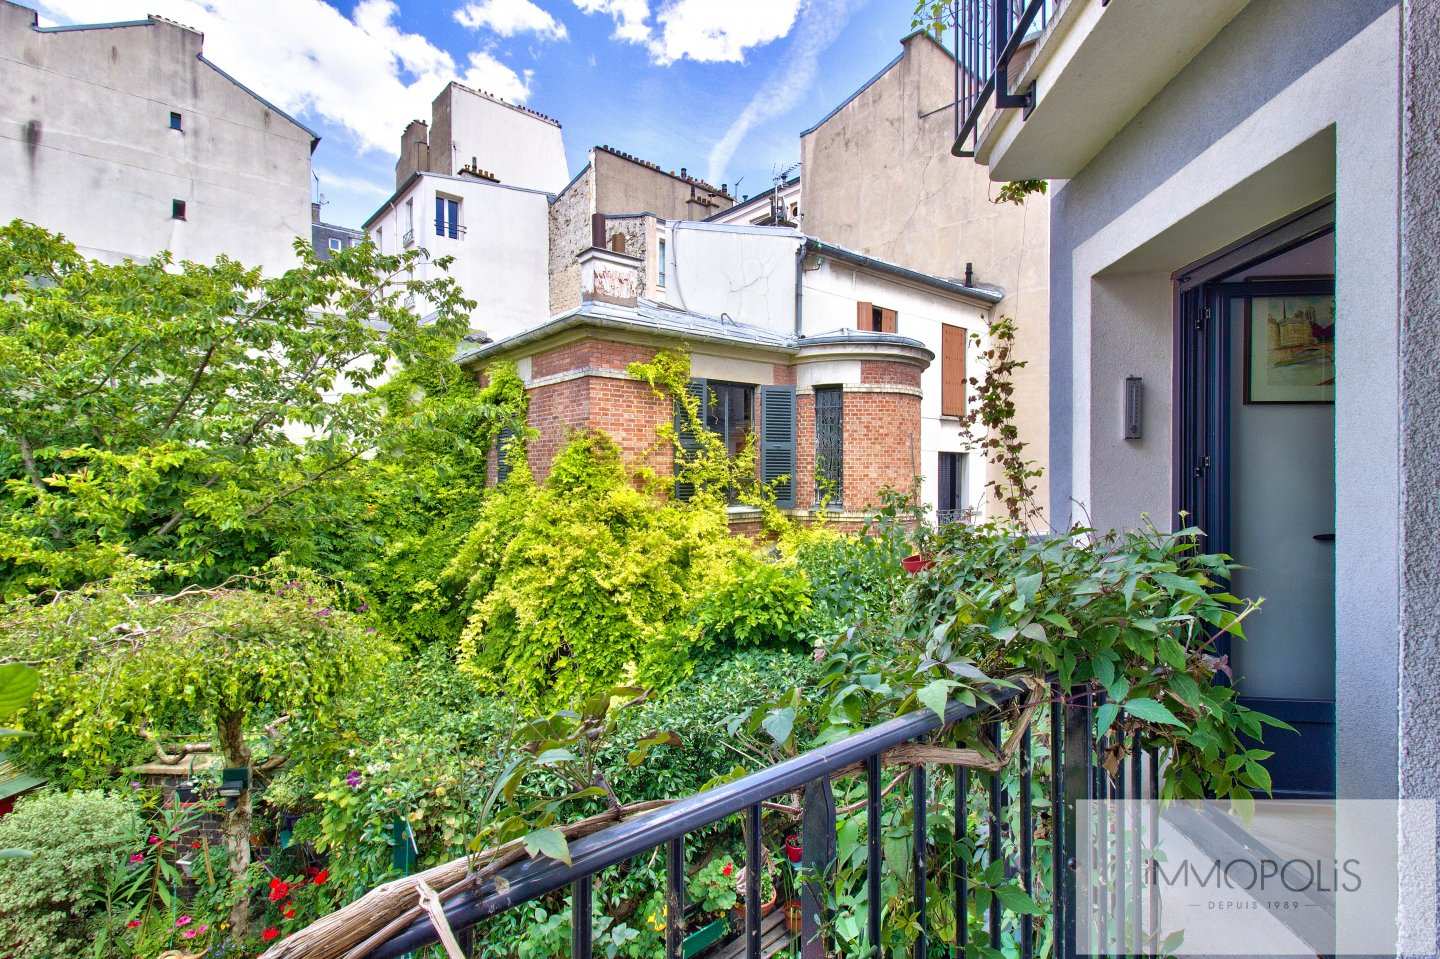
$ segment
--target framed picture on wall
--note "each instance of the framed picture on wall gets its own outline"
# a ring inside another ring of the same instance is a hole
[[[1335,384],[1335,300],[1332,294],[1257,296],[1246,300],[1245,327],[1245,364],[1244,403],[1333,403]]]

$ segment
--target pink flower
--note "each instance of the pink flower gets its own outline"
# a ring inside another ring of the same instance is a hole
[[[197,935],[203,935],[208,932],[208,924],[201,924],[193,931]]]
[[[194,939],[198,933],[198,929],[188,929],[181,932],[181,937],[185,939]]]
[[[134,864],[142,862],[145,854],[137,852],[130,855],[129,860],[130,864]]]
[[[160,836],[152,834],[147,840],[147,845],[155,845],[161,842]]]
[[[192,917],[188,915],[182,915],[176,919],[175,924],[176,927],[182,927],[188,925],[193,921]]]

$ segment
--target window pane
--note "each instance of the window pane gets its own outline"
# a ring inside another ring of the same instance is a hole
[[[816,458],[815,462],[816,502],[828,502],[832,506],[841,506],[843,499],[843,394],[840,387],[816,387],[815,392],[815,440]]]

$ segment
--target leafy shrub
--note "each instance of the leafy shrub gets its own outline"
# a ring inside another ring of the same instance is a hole
[[[766,561],[750,550],[737,552],[726,572],[703,594],[696,613],[702,647],[707,649],[717,646],[740,648],[790,643],[808,636],[807,626],[812,610],[809,580],[803,568],[790,561]]]
[[[446,575],[464,584],[471,611],[460,645],[460,662],[484,689],[512,696],[524,704],[568,703],[627,679],[662,688],[687,674],[695,646],[724,641],[755,644],[780,639],[804,617],[810,601],[797,570],[790,569],[791,583],[763,572],[749,542],[730,536],[724,509],[711,499],[692,504],[663,501],[632,484],[613,441],[599,433],[576,435],[557,457],[545,484],[537,486],[519,469],[486,502],[480,520]],[[753,610],[741,610],[744,585],[734,582],[742,574],[765,595]],[[708,611],[697,622],[696,609]]]
[[[0,860],[0,948],[16,956],[56,957],[81,955],[92,938],[92,925],[103,906],[98,885],[115,864],[143,847],[137,804],[132,799],[97,791],[44,792],[21,799],[14,812],[0,820],[0,848],[26,849],[33,858]]]

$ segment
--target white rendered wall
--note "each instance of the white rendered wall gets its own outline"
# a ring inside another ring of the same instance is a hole
[[[548,203],[546,194],[460,177],[425,175],[419,177],[365,225],[370,238],[381,243],[383,253],[400,252],[407,229],[406,201],[414,199],[414,244],[427,250],[433,258],[454,256],[449,272],[459,283],[466,296],[479,304],[470,323],[497,341],[538,325],[548,319]],[[436,236],[434,211],[436,194],[460,199],[460,225],[464,228],[459,237]],[[416,272],[417,280],[446,275],[439,267],[427,263]],[[432,304],[417,301],[416,308],[422,317],[433,311]]]
[[[495,175],[504,184],[557,194],[570,182],[561,128],[520,108],[494,101],[456,84],[446,89],[450,96],[450,144],[430,143],[432,167],[455,174],[474,157],[480,168]],[[439,133],[438,124],[432,130]]]
[[[166,248],[179,259],[209,262],[222,253],[272,274],[294,265],[293,240],[310,237],[310,134],[200,59],[200,35],[165,22],[103,29],[33,30],[31,10],[3,3],[0,7],[0,223],[19,217],[66,235],[85,255],[115,263],[124,258],[144,259]],[[172,219],[173,199],[186,201],[186,220]],[[181,113],[183,131],[170,130],[170,112]]]

